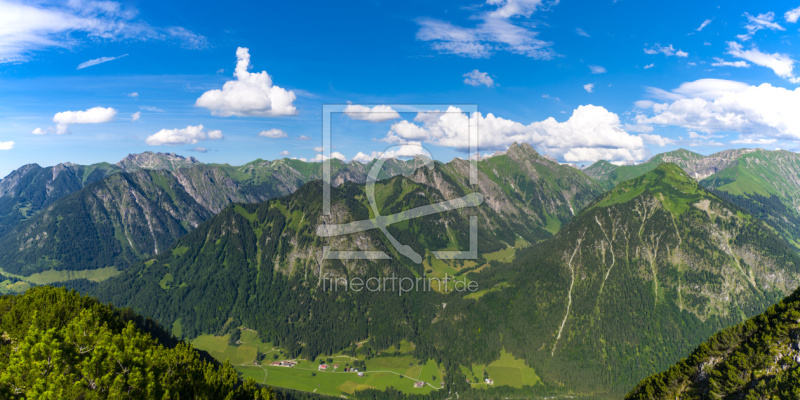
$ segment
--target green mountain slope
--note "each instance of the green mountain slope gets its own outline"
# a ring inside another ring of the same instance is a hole
[[[322,175],[322,165],[284,159],[270,162],[259,160],[240,167],[198,164],[186,168],[151,170],[140,169],[112,175],[59,200],[0,238],[0,264],[4,272],[18,278],[49,271],[81,271],[107,268],[124,269],[140,258],[159,255],[177,239],[232,203],[254,203],[292,193],[309,180]],[[513,146],[507,154],[482,161],[478,189],[486,195],[488,207],[498,218],[484,218],[503,222],[491,226],[494,235],[499,235],[513,247],[516,235],[531,243],[548,237],[600,192],[599,187],[588,177],[576,170],[550,161],[540,156],[529,146]],[[469,168],[466,161],[457,159],[447,164],[439,164],[432,170],[422,169],[413,174],[413,179],[425,185],[432,185],[446,198],[468,193]],[[334,185],[352,181],[363,182],[372,164],[345,163],[335,160],[331,165]],[[383,174],[411,174],[419,161],[388,160],[384,165]],[[151,166],[157,162],[140,154],[137,165]],[[467,230],[449,229],[453,236],[463,236]],[[440,243],[444,248],[453,243],[453,239]],[[132,168],[132,162],[125,162],[126,168]],[[421,247],[427,243],[417,241]]]
[[[677,164],[705,187],[714,190],[720,196],[764,220],[779,231],[780,235],[796,247],[800,247],[800,154],[783,150],[771,151],[759,149],[738,149],[724,151],[707,156],[703,156],[683,150],[661,154],[644,163],[634,166],[615,166],[604,161],[599,161],[583,171],[607,188],[611,188],[621,181],[639,176],[653,169],[663,162],[671,162]]]
[[[547,389],[595,398],[619,398],[640,379],[673,363],[714,332],[758,313],[794,289],[800,281],[800,258],[763,223],[702,188],[678,167],[667,163],[637,179],[625,182],[589,205],[551,238],[522,252],[513,262],[477,270],[466,263],[449,265],[457,279],[472,279],[480,285],[479,297],[453,292],[413,291],[399,297],[396,292],[334,292],[322,289],[320,277],[416,277],[439,268],[426,260],[420,266],[397,254],[377,230],[326,240],[315,235],[321,208],[320,187],[311,183],[290,196],[261,204],[230,206],[176,243],[170,251],[97,285],[83,284],[82,288],[116,304],[129,306],[167,325],[179,323],[185,336],[222,332],[226,326],[247,326],[292,354],[310,357],[354,348],[368,338],[370,351],[377,353],[404,340],[413,342],[415,358],[443,360],[449,366],[484,365],[498,359],[504,350],[533,367]],[[482,207],[399,224],[390,230],[403,243],[428,257],[428,250],[451,246],[466,247],[463,235],[470,214],[480,216],[481,254],[511,244],[517,235],[534,238],[537,232],[518,219],[503,217],[504,209],[487,201]],[[382,215],[466,194],[448,169],[460,170],[462,164],[456,162],[380,183],[377,190]],[[345,184],[333,191],[334,213],[325,222],[340,223],[368,218],[370,212],[360,185]],[[397,257],[393,260],[322,260],[325,243],[336,249],[382,250]],[[447,382],[463,382],[456,367],[448,369]],[[486,177],[486,188],[503,188],[500,184]],[[423,177],[432,177],[433,186],[418,183]],[[541,173],[537,182],[549,181]]]
[[[800,155],[794,152],[782,151],[767,151],[759,149],[740,155],[733,165],[701,181],[702,185],[716,190],[731,201],[769,223],[780,231],[783,237],[792,242],[795,246],[800,247]]]
[[[549,240],[519,256],[510,266],[488,270],[473,277],[484,287],[502,287],[483,294],[478,304],[453,312],[471,315],[467,324],[442,317],[433,327],[433,331],[464,332],[464,337],[441,339],[431,336],[432,346],[449,347],[448,341],[472,348],[505,349],[529,362],[545,382],[602,398],[617,398],[648,373],[664,369],[717,330],[756,314],[794,289],[800,281],[800,259],[777,235],[756,219],[706,191],[674,164],[665,164],[639,178],[621,184],[585,210]]]
[[[637,385],[625,398],[631,400],[686,399],[800,399],[800,290],[791,295],[761,314],[741,324],[721,331],[694,350],[692,354],[664,372],[649,377]]]
[[[119,310],[100,304],[97,300],[60,289],[44,287],[32,289],[23,295],[0,297],[0,380],[0,397],[7,399],[125,399],[142,398],[243,399],[275,399],[271,389],[257,387],[252,380],[242,383],[236,372],[229,364],[217,365],[203,360],[198,352],[185,343],[177,343],[152,323],[125,310]]]
[[[33,216],[45,207],[59,199],[107,176],[122,171],[119,167],[109,164],[98,164],[86,166],[70,164],[60,164],[53,167],[43,168],[35,164],[30,164],[17,169],[0,181],[0,237],[7,233],[22,221]]]

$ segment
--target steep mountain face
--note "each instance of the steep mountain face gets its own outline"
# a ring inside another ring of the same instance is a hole
[[[757,149],[740,155],[732,165],[701,181],[702,186],[718,191],[724,197],[769,223],[778,229],[782,236],[796,246],[800,248],[800,154],[787,151],[768,151]]]
[[[140,169],[154,169],[158,170],[162,169],[172,171],[182,168],[191,167],[201,163],[193,157],[188,158],[172,153],[156,153],[148,151],[140,154],[130,154],[114,165],[126,171],[134,171]]]
[[[529,362],[545,382],[602,398],[618,398],[648,373],[664,369],[717,330],[756,314],[796,288],[800,280],[800,259],[775,233],[756,219],[705,190],[675,165],[665,164],[638,178],[621,184],[586,209],[549,240],[521,255],[509,266],[483,271],[471,277],[490,290],[473,306],[447,306],[453,317],[442,316],[433,326],[431,331],[464,332],[462,336],[437,340],[435,335],[425,339],[449,353],[458,354],[453,345],[499,350],[503,348]],[[468,322],[458,321],[458,315],[469,315]]]
[[[307,184],[290,196],[256,205],[243,204],[229,207],[178,242],[170,251],[161,253],[153,261],[135,265],[120,276],[100,284],[96,290],[104,299],[135,307],[167,324],[180,320],[183,332],[190,336],[205,332],[216,332],[231,316],[269,336],[274,324],[297,331],[283,338],[268,336],[299,352],[338,351],[332,342],[347,347],[354,340],[369,336],[369,329],[394,332],[379,341],[385,344],[409,334],[409,321],[372,322],[352,331],[343,330],[341,337],[317,343],[310,337],[300,337],[318,321],[305,319],[290,326],[282,325],[295,314],[303,314],[318,298],[305,299],[299,288],[316,286],[321,276],[368,276],[394,273],[405,276],[440,275],[461,275],[485,264],[486,260],[442,262],[433,260],[432,251],[470,248],[469,217],[478,216],[479,254],[490,253],[513,246],[519,240],[535,242],[552,235],[545,229],[557,226],[586,204],[599,189],[589,178],[573,168],[559,165],[539,156],[529,147],[515,146],[504,156],[481,161],[478,188],[486,200],[481,206],[443,213],[390,225],[387,230],[399,241],[423,257],[423,264],[417,264],[397,251],[381,233],[375,230],[326,239],[317,235],[319,224],[337,224],[368,219],[372,215],[362,185],[347,183],[334,190],[333,215],[321,217],[321,188],[318,182]],[[462,160],[417,170],[410,178],[396,177],[376,184],[376,200],[383,216],[470,195],[475,189],[468,185],[469,164]],[[330,245],[332,249],[382,251],[395,257],[390,261],[349,261],[323,260],[324,245]],[[192,308],[214,310],[212,315],[188,315],[181,310]],[[349,307],[330,315],[343,321],[352,321]],[[280,307],[276,301],[288,302],[274,293],[297,297]],[[275,316],[267,324],[261,317],[265,315]],[[374,304],[376,300],[358,298],[366,304]],[[212,290],[208,282],[217,282]],[[418,296],[436,296],[427,292]]]
[[[584,171],[606,187],[611,188],[621,181],[642,175],[664,162],[672,162],[679,166],[703,186],[716,192],[720,196],[764,220],[777,229],[783,238],[800,248],[800,157],[797,153],[785,151],[770,151],[759,149],[735,149],[704,156],[682,150],[657,155],[647,162],[636,166],[615,166],[604,161],[599,161]]]
[[[85,166],[66,163],[57,165],[53,167],[43,168],[35,164],[30,164],[17,169],[0,181],[0,238],[23,220],[31,217],[47,206],[59,199],[107,176],[122,171],[119,167],[105,163]]]
[[[637,385],[627,396],[628,400],[694,399],[800,399],[800,290],[791,295],[761,314],[741,324],[717,333],[693,351],[691,355],[664,372],[649,377]]]
[[[400,255],[377,229],[329,239],[315,235],[321,220],[330,225],[362,220],[371,216],[361,185],[346,184],[333,191],[333,215],[321,218],[320,186],[313,182],[290,196],[256,205],[232,205],[153,259],[97,285],[81,284],[105,301],[130,306],[164,324],[178,324],[186,336],[218,332],[230,321],[258,330],[265,339],[304,356],[338,352],[369,338],[376,352],[404,339],[415,343],[415,357],[444,359],[452,365],[484,364],[497,359],[503,350],[527,361],[550,388],[595,398],[618,398],[644,377],[677,361],[715,331],[757,314],[800,284],[800,258],[762,222],[698,186],[698,183],[673,164],[665,164],[634,180],[625,182],[595,201],[570,221],[554,237],[525,250],[510,264],[496,264],[493,268],[452,267],[456,278],[475,280],[482,290],[477,296],[464,296],[463,292],[412,291],[399,297],[396,292],[325,291],[322,278],[413,277],[429,272],[429,249],[466,248],[465,231],[469,215],[480,216],[479,235],[482,255],[510,244],[516,237],[517,222],[521,228],[529,222],[502,216],[520,207],[488,189],[480,207],[390,226],[390,232],[426,259],[421,266]],[[464,195],[458,173],[463,167],[458,161],[418,171],[410,178],[399,177],[379,183],[376,193],[382,216]],[[392,260],[323,260],[323,245],[331,245],[333,250],[380,250],[395,256]],[[481,166],[483,191],[499,184],[489,179]],[[517,231],[522,237],[535,237],[536,231]],[[523,199],[525,191],[512,179]],[[417,183],[424,178],[433,185]]]
[[[284,159],[271,162],[260,160],[238,167],[200,164],[185,168],[135,171],[113,175],[57,202],[0,238],[0,261],[5,272],[23,276],[50,270],[84,270],[111,267],[123,270],[138,258],[158,255],[177,239],[232,203],[255,203],[292,193],[308,181],[322,176],[322,165]],[[540,156],[529,146],[514,145],[506,154],[480,162],[479,191],[485,192],[489,207],[481,211],[482,220],[491,225],[492,235],[500,235],[513,246],[516,236],[533,243],[548,237],[600,192],[599,187],[589,178],[575,169],[557,164]],[[413,174],[416,182],[435,188],[443,199],[468,193],[469,163],[457,159],[447,164],[438,164],[432,171],[424,167]],[[345,163],[335,160],[332,164],[332,183],[336,186],[350,181],[363,182],[373,164]],[[389,160],[383,165],[382,174],[410,174],[422,161]],[[450,229],[454,236],[462,236],[469,230]],[[151,156],[130,158],[149,162]],[[135,165],[127,161],[123,163],[128,169]],[[164,163],[176,161],[166,155]],[[485,213],[490,209],[494,216]]]

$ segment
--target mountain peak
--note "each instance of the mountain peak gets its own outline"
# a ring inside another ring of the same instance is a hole
[[[201,163],[193,157],[186,157],[173,153],[165,153],[148,151],[137,154],[130,154],[115,165],[128,171],[142,169],[159,169],[174,170]]]

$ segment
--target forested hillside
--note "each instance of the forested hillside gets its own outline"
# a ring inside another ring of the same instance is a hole
[[[275,399],[271,389],[258,387],[253,381],[242,382],[229,364],[221,365],[203,359],[189,344],[176,342],[156,325],[126,310],[115,309],[101,304],[95,299],[81,296],[76,293],[50,287],[29,289],[24,295],[0,297],[0,396],[4,399],[148,399],[177,398],[218,400],[223,399]]]
[[[800,289],[761,314],[740,324],[717,333],[674,366],[663,372],[647,378],[626,396],[626,400],[693,399],[780,399],[791,400],[800,398]]]
[[[395,252],[379,232],[371,231],[334,239],[334,248],[387,251],[397,259],[373,262],[322,260],[322,245],[328,241],[314,234],[320,217],[321,189],[317,184],[308,184],[291,196],[257,205],[238,205],[227,209],[193,231],[166,252],[100,284],[83,287],[116,304],[130,306],[168,326],[177,325],[188,338],[201,333],[222,333],[226,326],[245,326],[259,331],[264,341],[276,343],[293,355],[308,357],[351,349],[368,338],[371,351],[376,353],[405,339],[414,343],[417,359],[436,359],[464,366],[492,362],[505,350],[531,364],[548,387],[600,398],[617,398],[648,374],[667,367],[719,329],[757,314],[795,288],[800,280],[800,258],[761,221],[703,189],[677,166],[666,164],[636,179],[625,182],[590,205],[552,238],[521,252],[513,262],[475,270],[467,264],[456,265],[455,276],[478,281],[482,290],[477,297],[416,290],[399,297],[396,292],[330,292],[320,288],[320,277],[416,276],[437,271],[436,265],[414,264]],[[504,218],[487,204],[477,209],[411,221],[391,228],[400,241],[427,255],[426,250],[452,246],[463,248],[467,216],[480,214],[481,255],[505,247],[518,235],[531,240],[538,234],[513,219]],[[403,177],[380,183],[376,191],[382,211],[395,212],[444,200],[441,191]],[[326,222],[339,223],[368,218],[369,212],[361,185],[346,184],[333,191],[334,213]],[[447,382],[458,383],[458,369],[452,369]],[[450,194],[457,197],[467,192],[459,191]]]

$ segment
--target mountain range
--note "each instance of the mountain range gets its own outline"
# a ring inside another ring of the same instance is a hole
[[[151,317],[185,339],[249,329],[295,358],[357,353],[370,358],[409,342],[415,360],[435,360],[444,368],[447,386],[462,393],[474,389],[475,369],[511,357],[534,370],[537,382],[517,391],[503,387],[485,393],[563,395],[596,398],[620,398],[646,376],[667,369],[718,330],[746,321],[795,290],[800,282],[797,229],[800,166],[794,153],[762,150],[733,150],[706,156],[682,150],[662,154],[637,166],[618,166],[601,161],[582,171],[552,161],[524,143],[477,162],[477,184],[470,185],[470,162],[459,159],[431,164],[417,160],[387,160],[374,191],[380,215],[391,215],[480,193],[482,205],[389,224],[387,232],[422,258],[420,263],[397,250],[386,235],[375,229],[331,238],[318,236],[319,228],[374,218],[363,183],[374,164],[332,162],[331,215],[322,214],[322,164],[295,160],[255,161],[240,167],[202,163],[175,155],[148,153],[130,156],[115,165],[24,167],[0,181],[2,211],[8,222],[0,236],[0,259],[8,288],[19,290],[36,283],[59,282]],[[415,279],[424,277],[476,283],[480,291],[470,293],[442,290],[373,293],[323,290],[323,279],[394,277]],[[469,220],[478,217],[479,257],[474,260],[440,260],[434,251],[470,249]],[[327,260],[325,249],[380,251],[392,257],[386,260]]]

